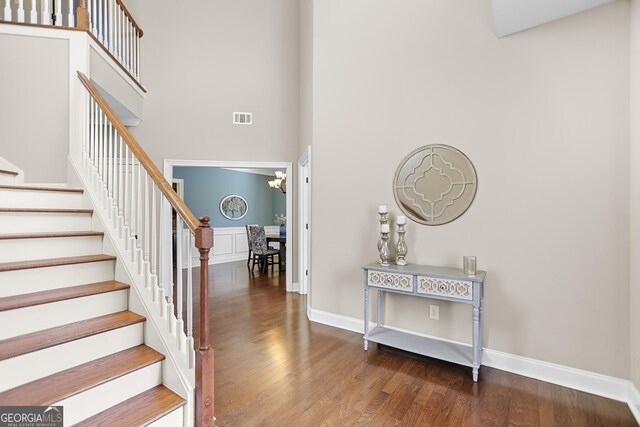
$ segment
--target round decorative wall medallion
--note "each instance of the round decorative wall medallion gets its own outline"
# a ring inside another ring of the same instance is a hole
[[[248,210],[248,204],[246,200],[241,196],[237,195],[228,195],[221,200],[220,205],[220,211],[224,217],[230,220],[238,220],[242,218],[247,214]]]
[[[448,223],[458,218],[469,208],[473,201],[477,190],[477,177],[475,169],[470,160],[460,151],[450,146],[439,144],[423,146],[409,154],[402,162],[396,172],[394,183],[394,196],[401,210],[409,217],[415,221],[426,225],[440,225]]]

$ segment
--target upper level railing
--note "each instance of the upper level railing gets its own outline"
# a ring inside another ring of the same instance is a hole
[[[87,77],[78,71],[78,76],[88,93],[83,115],[83,135],[80,154],[82,173],[91,194],[95,194],[99,205],[116,238],[128,254],[124,263],[131,266],[144,288],[145,294],[162,318],[158,325],[170,338],[170,345],[176,346],[179,355],[183,355],[190,370],[195,357],[195,426],[213,426],[213,350],[210,343],[208,294],[209,280],[208,254],[213,246],[213,232],[207,216],[197,220]],[[182,237],[176,242],[178,255],[175,285],[173,279],[172,256],[165,257],[167,247],[172,252],[171,239],[158,219],[163,205],[168,204],[176,213],[176,226],[179,234],[186,233],[189,263],[187,267],[186,288],[183,290]],[[199,253],[199,291],[195,294],[199,301],[199,345],[194,349],[193,326],[193,281],[190,262],[193,246]],[[186,292],[186,320],[183,309]],[[170,283],[166,289],[162,283]]]
[[[0,20],[15,23],[45,26],[76,28],[88,31],[136,82],[140,82],[140,38],[144,35],[142,30],[124,4],[122,0],[19,0],[0,0],[4,5],[0,14]]]

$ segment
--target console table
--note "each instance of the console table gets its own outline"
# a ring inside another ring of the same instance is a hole
[[[482,360],[482,338],[484,279],[487,272],[479,271],[474,275],[465,275],[462,269],[416,265],[399,266],[395,265],[384,267],[377,263],[372,263],[364,266],[364,349],[367,350],[369,341],[466,366],[473,368],[473,380],[477,383],[479,370]],[[394,293],[418,297],[470,304],[473,308],[473,342],[472,346],[453,343],[394,330],[383,325],[383,296],[387,293]],[[369,331],[369,289],[377,291],[376,327]]]

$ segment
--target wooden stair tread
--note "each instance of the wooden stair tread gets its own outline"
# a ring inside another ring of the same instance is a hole
[[[0,174],[3,174],[17,176],[18,174],[18,172],[8,170],[0,169]]]
[[[155,387],[76,424],[75,427],[92,427],[97,426],[122,427],[145,426],[150,424],[184,405],[186,401],[163,385],[159,385]]]
[[[9,271],[29,269],[50,267],[57,266],[78,264],[116,260],[115,256],[100,254],[96,255],[76,256],[71,257],[55,258],[47,259],[31,260],[0,263],[0,272]]]
[[[164,360],[165,356],[145,345],[141,345],[122,351],[92,361],[51,375],[0,393],[0,406],[14,405],[27,406],[50,405],[57,402],[133,372]]]
[[[129,285],[115,281],[101,282],[48,290],[39,292],[17,295],[0,298],[0,312],[27,307],[39,305],[66,300],[105,293],[129,289]]]
[[[91,231],[72,231],[68,232],[46,232],[30,233],[8,234],[0,234],[0,240],[28,239],[51,238],[63,238],[80,237],[103,236],[104,234],[103,232]]]
[[[75,213],[92,214],[94,210],[90,209],[63,209],[35,208],[4,208],[0,207],[0,212],[17,213]]]
[[[21,355],[51,347],[68,342],[98,334],[104,332],[128,326],[146,321],[144,317],[129,311],[120,312],[94,318],[43,330],[2,340],[0,340],[0,361]]]
[[[40,191],[66,192],[73,193],[83,193],[84,191],[83,189],[73,188],[67,188],[49,187],[39,186],[17,185],[0,185],[0,189],[17,190]]]

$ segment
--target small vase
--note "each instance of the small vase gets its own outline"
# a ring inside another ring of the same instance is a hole
[[[282,238],[286,237],[286,226],[284,225],[280,225],[279,232],[279,236]]]

